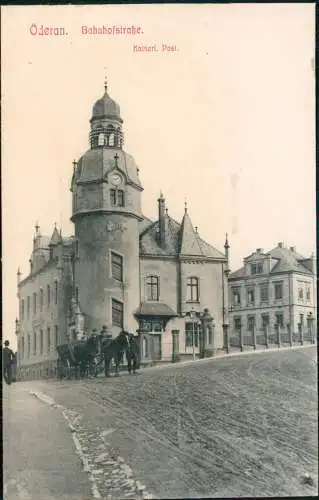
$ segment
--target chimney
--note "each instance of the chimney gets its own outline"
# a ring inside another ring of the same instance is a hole
[[[295,246],[291,246],[290,249],[290,251],[295,252],[296,252],[296,247]]]
[[[283,242],[279,242],[278,244],[278,248],[283,248]]]
[[[158,212],[159,230],[159,235],[158,233],[160,245],[165,243],[165,200],[163,196],[162,191],[158,200]]]

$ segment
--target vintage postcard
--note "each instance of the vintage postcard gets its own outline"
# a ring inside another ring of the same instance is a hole
[[[58,500],[314,496],[318,494],[316,238],[315,151],[315,4],[259,4],[172,5],[113,5],[9,6],[1,8],[3,331],[4,499]]]

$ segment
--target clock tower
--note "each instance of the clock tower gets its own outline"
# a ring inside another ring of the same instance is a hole
[[[123,140],[122,121],[119,105],[109,96],[106,83],[103,97],[94,104],[90,124],[90,148],[78,161],[73,163],[74,169],[71,186],[72,196],[72,220],[75,226],[75,255],[74,278],[75,292],[80,308],[86,319],[86,328],[90,333],[94,327],[99,331],[104,324],[111,330],[115,337],[122,328],[133,330],[138,326],[133,314],[139,305],[139,221],[143,218],[141,212],[141,193],[143,189],[139,178],[138,169],[132,156],[123,150]]]

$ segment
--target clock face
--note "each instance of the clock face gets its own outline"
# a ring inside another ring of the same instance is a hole
[[[116,173],[114,174],[113,174],[111,178],[111,182],[112,184],[117,186],[121,184],[122,183],[122,179],[120,175]]]

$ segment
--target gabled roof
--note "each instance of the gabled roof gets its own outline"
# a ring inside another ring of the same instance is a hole
[[[180,229],[179,242],[179,252],[181,256],[206,256],[202,249],[200,244],[198,235],[195,231],[192,224],[191,220],[186,209],[183,218]]]
[[[51,237],[49,245],[53,246],[58,244],[62,242],[62,238],[61,235],[57,229],[57,227],[55,226]]]
[[[267,259],[267,256],[269,256],[276,261],[277,261],[274,266],[271,270],[269,274],[271,275],[279,273],[288,272],[296,272],[309,275],[313,274],[307,267],[303,265],[302,260],[306,260],[302,255],[288,248],[282,246],[278,246],[266,253],[261,255]],[[256,275],[247,275],[244,266],[229,275],[229,279],[237,279],[245,277],[249,277],[250,278],[258,276]],[[255,254],[250,254],[249,259]]]
[[[179,257],[192,257],[209,258],[226,260],[225,255],[201,239],[194,229],[189,216],[183,218],[182,224],[180,224],[167,214],[165,216],[165,245],[161,246],[158,241],[159,225],[158,221],[148,223],[144,223],[144,230],[140,230],[140,251],[141,255],[164,256]]]

